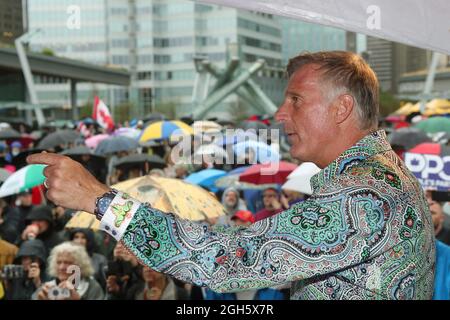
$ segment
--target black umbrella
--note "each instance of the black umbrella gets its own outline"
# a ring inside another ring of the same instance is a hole
[[[84,155],[89,155],[94,159],[98,159],[102,161],[103,161],[107,160],[103,156],[94,154],[92,150],[87,147],[83,145],[79,146],[77,146],[73,148],[60,152],[60,154],[66,155],[76,160],[77,159]]]
[[[114,165],[116,167],[122,169],[139,166],[144,166],[147,162],[152,169],[157,168],[161,169],[166,166],[165,161],[160,157],[155,155],[139,154],[131,154],[133,155],[126,156],[118,160]]]
[[[58,130],[54,132],[49,134],[44,138],[41,140],[37,147],[43,149],[50,149],[56,147],[60,145],[63,145],[74,142],[82,138],[79,132],[74,130]]]
[[[27,164],[26,159],[28,156],[29,155],[37,153],[39,153],[45,150],[45,149],[36,148],[32,148],[21,152],[15,156],[13,157],[12,162],[13,165],[16,166],[17,171],[18,170],[21,168],[26,166]]]
[[[150,124],[155,122],[160,121],[168,120],[168,118],[164,115],[160,113],[151,113],[144,116],[143,121],[145,123],[144,127],[148,126]]]
[[[389,135],[388,140],[392,146],[398,146],[403,147],[406,151],[421,143],[428,142],[432,142],[432,139],[425,133],[419,129],[415,128],[408,127],[406,128],[401,128],[394,131]]]
[[[17,139],[21,138],[21,134],[17,131],[11,128],[6,128],[1,130],[0,131],[0,140],[13,139]]]
[[[106,164],[106,158],[102,156],[93,154],[93,152],[88,147],[84,146],[79,146],[60,152],[60,154],[63,154],[80,163],[84,166],[95,176],[101,181],[105,182],[107,165]],[[88,155],[89,157],[87,160],[82,157]]]
[[[136,149],[139,145],[137,141],[133,139],[123,136],[116,136],[114,137],[108,138],[100,142],[95,150],[95,155],[105,155],[123,151],[128,151]]]

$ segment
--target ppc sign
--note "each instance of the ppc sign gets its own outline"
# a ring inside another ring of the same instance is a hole
[[[441,191],[446,191],[450,190],[450,156],[446,156],[442,157],[437,155],[408,153],[404,153],[405,163],[408,168],[415,176],[419,181],[423,187]]]

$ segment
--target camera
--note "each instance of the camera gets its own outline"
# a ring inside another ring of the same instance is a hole
[[[51,300],[61,300],[66,298],[70,298],[70,290],[66,288],[61,288],[57,286],[54,286],[48,289],[48,298]]]
[[[5,265],[1,273],[1,278],[5,279],[6,280],[20,279],[23,278],[25,273],[22,265]]]

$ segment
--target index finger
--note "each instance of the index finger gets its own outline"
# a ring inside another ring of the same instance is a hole
[[[41,152],[43,153],[38,153],[30,155],[26,159],[28,164],[40,164],[53,165],[59,163],[65,156],[53,153],[47,153]]]

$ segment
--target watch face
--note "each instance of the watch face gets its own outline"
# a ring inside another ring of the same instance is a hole
[[[108,208],[118,191],[112,190],[105,194],[100,198],[98,200],[96,208],[97,210],[97,214],[101,217],[102,217]]]

